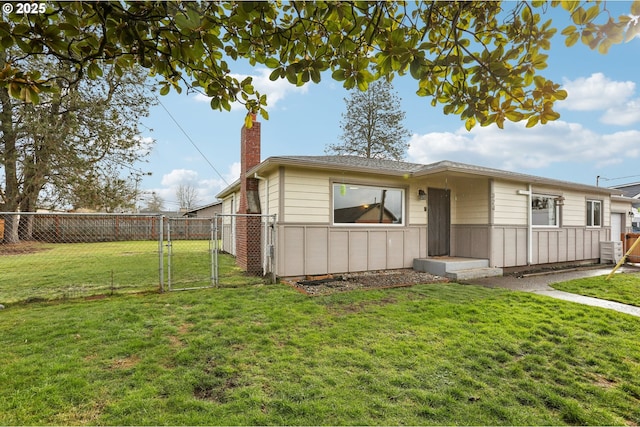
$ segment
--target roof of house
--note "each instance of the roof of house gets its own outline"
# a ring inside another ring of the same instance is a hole
[[[358,221],[362,216],[371,211],[380,208],[380,203],[374,203],[374,204],[354,206],[345,208],[335,209],[334,214],[334,219],[336,223],[354,223]],[[386,208],[384,208],[384,214],[393,221],[397,221],[397,217],[390,211]]]
[[[370,173],[381,175],[408,177],[418,177],[431,175],[444,172],[491,177],[534,184],[557,186],[585,191],[612,194],[622,194],[622,190],[603,187],[599,187],[508,171],[455,162],[446,160],[426,165],[399,161],[379,159],[372,159],[355,156],[277,156],[268,158],[256,166],[247,171],[248,175],[260,174],[281,166],[293,166],[329,170],[334,170]],[[240,180],[237,180],[216,196],[219,198],[223,198],[235,191],[240,184]]]
[[[200,206],[197,207],[186,211],[184,214],[186,215],[187,214],[192,213],[205,209],[222,204],[222,200],[218,200],[214,202],[206,205]]]
[[[640,183],[632,183],[628,184],[618,185],[610,188],[615,189],[621,191],[624,196],[627,197],[636,199],[640,198]]]

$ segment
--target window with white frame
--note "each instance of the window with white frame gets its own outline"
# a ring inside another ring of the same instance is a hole
[[[557,196],[534,194],[531,202],[532,206],[532,225],[540,227],[559,227],[559,210],[560,212],[559,204],[555,202],[558,198]]]
[[[602,227],[602,201],[596,200],[587,200],[587,227]]]
[[[342,183],[333,183],[333,224],[353,224],[372,225],[376,224],[389,225],[404,225],[404,189]]]

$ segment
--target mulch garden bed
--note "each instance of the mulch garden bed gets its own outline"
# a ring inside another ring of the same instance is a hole
[[[402,269],[398,270],[391,270],[357,273],[311,277],[296,281],[295,280],[283,282],[305,294],[311,296],[329,295],[334,293],[343,292],[360,289],[378,289],[413,286],[417,284],[438,283],[448,282],[447,278],[439,276],[435,276],[428,273],[419,272],[409,269]]]

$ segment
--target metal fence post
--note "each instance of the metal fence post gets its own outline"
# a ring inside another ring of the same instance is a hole
[[[214,225],[213,223],[214,231],[214,250],[212,256],[212,267],[213,283],[216,288],[219,284],[218,259],[219,252],[218,248],[219,246],[218,237],[219,233],[218,224],[218,217],[219,219],[218,213],[214,213]]]
[[[171,218],[168,218],[167,221],[167,274],[168,290],[171,291],[172,289],[172,252],[171,229]]]
[[[164,284],[164,235],[163,237],[164,231],[164,215],[159,215],[158,219],[159,219],[158,245],[159,261],[159,281],[161,293],[165,291]]]

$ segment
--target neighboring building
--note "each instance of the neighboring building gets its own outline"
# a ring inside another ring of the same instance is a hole
[[[347,156],[279,156],[260,161],[260,123],[255,122],[251,129],[242,129],[241,178],[220,193],[223,213],[256,213],[277,215],[275,254],[277,276],[285,277],[413,267],[414,259],[438,257],[461,257],[487,260],[488,266],[501,268],[599,260],[600,243],[629,230],[631,201],[619,195],[620,191],[447,161],[427,165]],[[234,239],[227,239],[225,250],[237,256],[240,266],[246,269],[246,260],[261,251],[243,248],[260,238],[238,230]]]
[[[213,218],[217,214],[222,213],[222,201],[217,201],[210,204],[195,208],[184,212],[182,216],[185,216],[191,218]]]
[[[610,187],[622,192],[624,196],[632,200],[633,211],[632,226],[632,231],[635,233],[640,233],[640,213],[637,208],[640,208],[640,183],[631,183]]]

